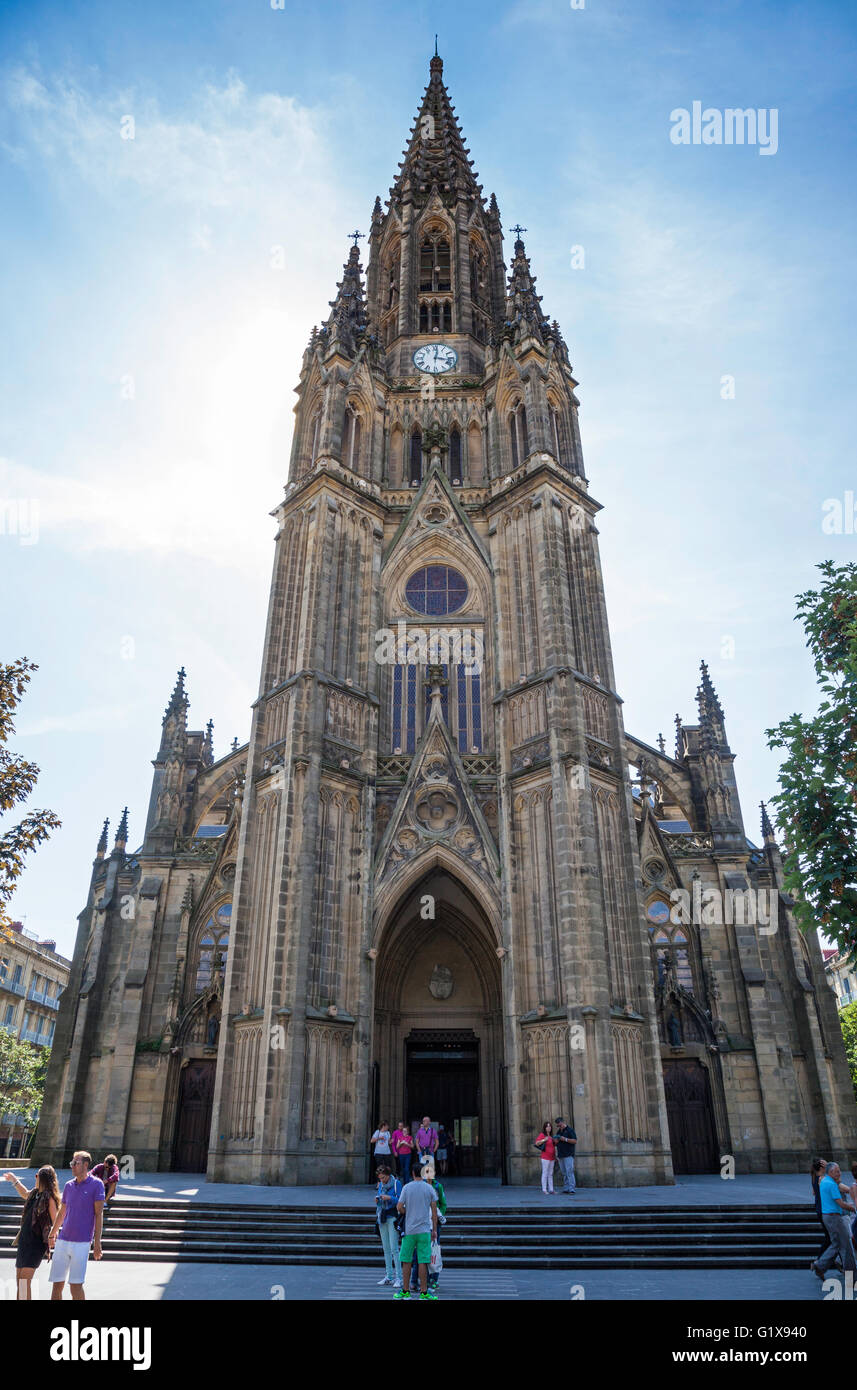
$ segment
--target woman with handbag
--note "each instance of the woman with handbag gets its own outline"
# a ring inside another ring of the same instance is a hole
[[[541,1132],[535,1142],[535,1147],[540,1151],[541,1165],[541,1185],[543,1193],[547,1195],[553,1195],[554,1191],[553,1182],[553,1174],[556,1157],[556,1150],[552,1122],[545,1120]]]
[[[31,1284],[34,1273],[49,1252],[48,1237],[61,1205],[56,1170],[48,1164],[38,1170],[35,1187],[30,1193],[12,1171],[5,1173],[4,1179],[13,1183],[19,1195],[26,1199],[18,1233],[12,1244],[17,1245],[16,1265],[17,1299],[28,1301],[32,1299]]]
[[[385,1276],[379,1281],[379,1285],[387,1285],[399,1289],[402,1283],[398,1233],[396,1229],[397,1205],[402,1189],[402,1183],[393,1176],[387,1163],[381,1162],[378,1166],[377,1173],[378,1183],[375,1201],[377,1213],[377,1222],[385,1259]]]

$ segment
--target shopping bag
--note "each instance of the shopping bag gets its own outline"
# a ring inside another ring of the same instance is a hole
[[[441,1248],[438,1241],[432,1241],[431,1246],[431,1259],[429,1269],[431,1273],[438,1273],[442,1271],[443,1266]]]

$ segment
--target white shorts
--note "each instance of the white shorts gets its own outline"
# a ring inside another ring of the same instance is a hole
[[[57,1238],[51,1263],[50,1283],[63,1283],[67,1281],[71,1284],[80,1285],[84,1284],[91,1242],[72,1242]]]

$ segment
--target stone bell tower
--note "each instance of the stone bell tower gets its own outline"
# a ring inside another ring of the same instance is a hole
[[[372,209],[365,287],[357,232],[328,314],[309,339],[300,374],[289,479],[276,515],[278,527],[260,685],[252,716],[208,1169],[211,1178],[282,1183],[363,1180],[371,1127],[428,1113],[455,1126],[465,1171],[530,1176],[533,1135],[548,1114],[569,1113],[602,1183],[668,1181],[671,1175],[647,939],[637,889],[639,867],[620,701],[615,690],[595,524],[598,509],[584,476],[575,382],[561,330],[544,313],[519,226],[507,272],[498,202],[483,195],[436,57],[389,199]]]

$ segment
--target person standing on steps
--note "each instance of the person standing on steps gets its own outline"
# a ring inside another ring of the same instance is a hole
[[[398,1164],[400,1179],[404,1185],[411,1179],[411,1165],[415,1139],[411,1136],[408,1123],[401,1122],[393,1134],[392,1143],[394,1156]]]
[[[420,1287],[419,1301],[434,1300],[438,1297],[435,1292],[429,1292],[427,1281],[428,1269],[431,1259],[431,1242],[437,1239],[437,1196],[428,1178],[432,1168],[426,1164],[422,1177],[404,1185],[397,1207],[399,1212],[404,1215],[404,1231],[400,1252],[403,1286],[392,1295],[396,1301],[411,1299],[410,1283],[412,1266],[415,1257],[418,1264]]]
[[[32,1299],[31,1284],[33,1276],[45,1257],[49,1255],[49,1235],[61,1203],[56,1172],[52,1166],[46,1165],[38,1170],[35,1188],[30,1193],[11,1170],[3,1178],[13,1184],[19,1195],[26,1199],[17,1236],[16,1270],[17,1300],[28,1301]]]
[[[562,1193],[574,1194],[576,1190],[576,1185],[574,1163],[577,1139],[575,1131],[565,1123],[565,1119],[561,1116],[556,1118],[556,1144],[557,1160],[563,1176]]]
[[[556,1156],[556,1150],[552,1122],[545,1121],[541,1132],[535,1141],[535,1147],[540,1151],[541,1167],[541,1185],[544,1195],[553,1195],[554,1191],[553,1180],[553,1173]]]
[[[814,1263],[813,1268],[818,1277],[823,1279],[827,1271],[835,1262],[838,1254],[842,1263],[842,1271],[857,1271],[857,1264],[851,1240],[850,1219],[855,1210],[853,1204],[840,1194],[841,1170],[837,1162],[828,1162],[827,1171],[819,1184],[823,1222],[831,1240],[827,1249]]]
[[[375,1201],[380,1234],[385,1260],[385,1277],[378,1283],[399,1289],[402,1285],[398,1234],[396,1228],[397,1204],[402,1192],[402,1183],[392,1175],[389,1164],[382,1161],[378,1164],[377,1175],[378,1182]]]
[[[445,1125],[441,1123],[438,1129],[438,1145],[436,1156],[438,1170],[441,1176],[446,1176],[447,1172],[448,1148],[448,1132]]]
[[[373,1148],[373,1155],[377,1173],[380,1169],[381,1164],[387,1165],[392,1152],[391,1145],[392,1137],[388,1122],[383,1121],[372,1135],[370,1142]]]
[[[60,1208],[50,1232],[49,1243],[54,1252],[50,1278],[53,1285],[51,1299],[55,1301],[61,1300],[65,1280],[69,1281],[72,1300],[85,1301],[84,1286],[90,1246],[93,1242],[93,1258],[97,1261],[102,1258],[101,1238],[104,1202],[104,1185],[99,1179],[90,1175],[91,1155],[84,1151],[76,1151],[72,1159],[72,1170],[74,1177],[64,1187]]]
[[[438,1146],[438,1131],[433,1127],[429,1116],[424,1116],[420,1127],[417,1132],[416,1140],[418,1153],[418,1160],[420,1171],[428,1162],[434,1169],[435,1163],[435,1156]]]
[[[816,1259],[820,1259],[828,1247],[830,1242],[828,1232],[823,1220],[819,1187],[821,1180],[826,1175],[827,1161],[819,1157],[812,1160],[810,1172],[815,1209],[818,1221],[823,1231],[823,1241]],[[811,1263],[811,1268],[815,1265],[815,1259]]]

